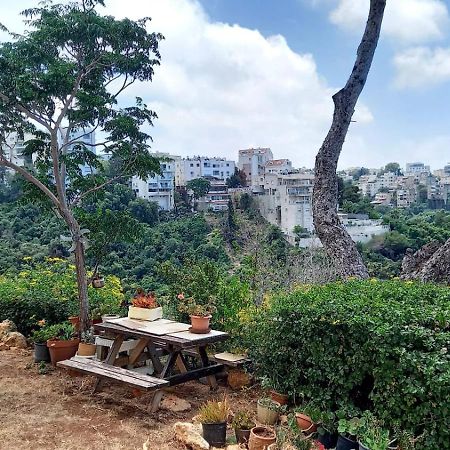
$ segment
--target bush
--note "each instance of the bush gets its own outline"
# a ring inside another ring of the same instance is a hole
[[[275,376],[285,392],[297,397],[322,401],[331,411],[345,405],[371,411],[388,424],[396,423],[418,435],[426,432],[426,437],[417,444],[426,449],[447,448],[450,441],[450,355],[447,349],[450,341],[450,288],[410,282],[369,280],[361,281],[338,282],[323,286],[303,286],[291,294],[277,296],[267,305],[259,310],[249,328],[249,337],[253,344],[250,350],[259,374],[270,378]]]
[[[30,265],[17,274],[7,274],[0,276],[0,320],[11,319],[22,334],[29,335],[31,331],[38,328],[38,321],[45,320],[48,325],[56,324],[62,322],[72,315],[78,315],[79,311],[75,267],[67,262],[59,258],[48,258],[46,264]],[[101,289],[89,288],[89,298],[91,310],[100,310],[111,313],[118,313],[123,300],[123,296],[119,279],[113,276],[106,276],[105,281],[105,287]]]

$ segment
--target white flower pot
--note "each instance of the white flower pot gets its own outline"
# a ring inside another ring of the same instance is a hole
[[[158,307],[152,309],[129,306],[128,315],[129,318],[134,319],[153,321],[162,318],[162,307]]]

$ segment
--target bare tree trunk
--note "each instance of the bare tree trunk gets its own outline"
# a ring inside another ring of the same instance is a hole
[[[371,0],[368,19],[362,40],[358,48],[356,61],[351,74],[344,88],[332,96],[335,106],[332,125],[316,157],[315,170],[315,181],[313,195],[313,213],[316,232],[329,256],[335,260],[341,272],[341,277],[355,276],[361,278],[368,278],[368,272],[356,247],[349,234],[343,227],[337,215],[338,193],[337,165],[358,98],[366,82],[378,41],[385,8],[386,0]]]

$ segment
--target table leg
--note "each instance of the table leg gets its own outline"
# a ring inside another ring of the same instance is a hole
[[[133,368],[136,362],[139,358],[139,357],[147,346],[150,341],[150,339],[144,338],[140,338],[137,344],[133,349],[130,354],[129,357],[128,368]]]
[[[156,348],[153,342],[149,341],[147,345],[147,350],[151,359],[154,371],[156,376],[158,376],[162,373],[163,369],[163,366],[158,356],[157,355]]]
[[[207,355],[206,348],[205,346],[202,346],[198,347],[198,352],[200,356],[202,363],[202,367],[206,367],[210,365],[209,359]],[[218,386],[217,381],[215,375],[210,375],[207,377],[208,383],[209,385],[211,390],[217,390]]]
[[[164,378],[170,371],[174,366],[178,360],[179,354],[180,356],[180,351],[168,350],[170,351],[168,360],[158,376],[160,378]],[[151,405],[150,410],[152,412],[156,412],[159,408],[160,403],[163,395],[163,390],[156,390],[153,396]]]
[[[104,362],[105,364],[114,365],[114,363],[124,340],[124,336],[122,335],[117,335],[114,340],[113,345],[112,345]],[[97,392],[101,387],[103,383],[104,380],[98,378],[94,387],[93,393]]]

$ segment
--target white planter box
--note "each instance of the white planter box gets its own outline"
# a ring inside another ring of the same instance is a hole
[[[129,306],[128,317],[132,319],[138,319],[142,320],[153,321],[162,318],[162,307],[159,307],[151,309]]]

